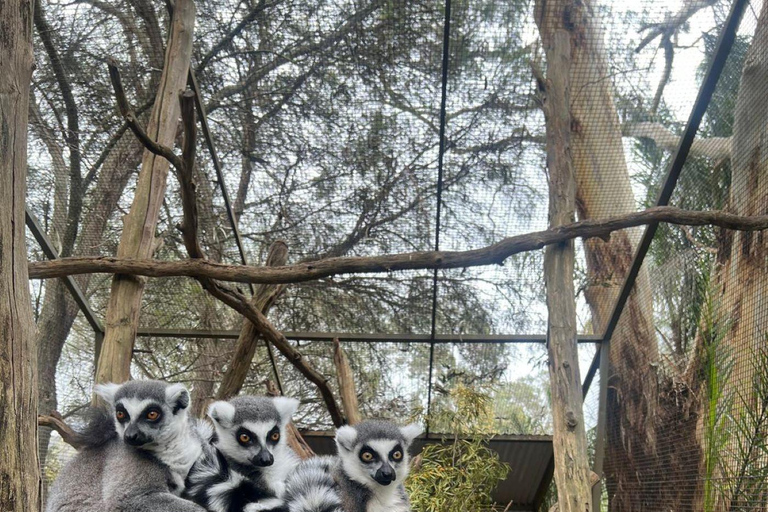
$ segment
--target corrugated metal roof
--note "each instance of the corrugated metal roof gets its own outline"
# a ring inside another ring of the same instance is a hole
[[[552,470],[550,463],[553,453],[551,436],[500,435],[493,438],[488,446],[499,454],[500,460],[510,465],[511,471],[505,480],[499,484],[494,494],[494,500],[504,507],[512,501],[512,507],[508,510],[535,510],[546,486],[551,482]],[[335,454],[335,446],[332,432],[302,432],[308,444],[317,454]],[[413,455],[419,454],[426,444],[442,442],[439,435],[430,434],[429,438],[422,436],[416,439],[411,451]]]

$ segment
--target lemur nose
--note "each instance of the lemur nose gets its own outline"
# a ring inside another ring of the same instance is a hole
[[[396,478],[396,474],[393,468],[387,464],[385,464],[376,472],[375,479],[379,484],[384,485],[388,485],[393,482]]]
[[[269,451],[265,449],[261,449],[259,453],[252,459],[253,464],[259,467],[264,467],[271,466],[274,462],[274,457]]]
[[[124,439],[126,443],[132,446],[142,446],[148,442],[147,436],[140,432],[126,433]]]

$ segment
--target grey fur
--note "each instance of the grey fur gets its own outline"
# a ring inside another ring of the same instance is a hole
[[[407,512],[411,509],[403,483],[409,471],[409,459],[407,451],[420,429],[416,424],[401,428],[390,422],[366,421],[352,427],[348,426],[338,429],[336,439],[339,457],[304,461],[286,483],[286,500],[289,512]],[[371,452],[371,460],[365,461],[363,457],[364,452]]]
[[[154,406],[162,414],[153,426],[139,425],[147,420],[139,413],[129,421],[121,423],[115,419],[113,423],[94,420],[90,427],[110,434],[100,434],[62,470],[51,488],[46,505],[46,512],[205,512],[203,508],[176,495],[182,491],[183,480],[190,465],[201,451],[201,441],[194,426],[187,418],[185,400],[188,405],[188,392],[181,385],[171,385],[156,381],[132,381],[121,386],[107,385],[98,391],[110,404],[110,417],[115,418],[115,406],[122,407],[132,399],[134,404],[146,399],[145,411]],[[146,443],[141,446],[131,446],[125,442],[125,436],[141,431]]]

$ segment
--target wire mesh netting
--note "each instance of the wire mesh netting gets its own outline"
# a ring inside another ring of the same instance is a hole
[[[207,145],[200,136],[196,176],[201,239],[209,259],[234,264],[243,262],[221,189],[227,188],[247,263],[262,264],[275,241],[287,242],[290,264],[340,256],[369,256],[415,251],[477,249],[506,238],[548,228],[549,190],[542,83],[551,65],[545,54],[557,30],[570,32],[571,153],[577,182],[577,217],[599,219],[654,206],[734,2],[725,0],[551,1],[517,0],[270,2],[199,0],[197,6],[193,63],[222,169],[219,179]],[[584,403],[591,457],[604,468],[603,506],[615,510],[764,510],[766,506],[768,387],[768,277],[766,235],[662,224],[657,231],[610,342],[610,378],[597,374]],[[336,276],[287,286],[267,315],[337,392],[331,338],[340,336],[354,372],[363,415],[402,420],[451,409],[450,390],[458,384],[480,388],[493,399],[495,430],[501,434],[550,434],[552,429],[546,347],[547,313],[542,250],[512,255],[503,265]],[[45,17],[36,23],[36,69],[32,97],[28,206],[58,256],[115,256],[125,215],[131,207],[143,150],[117,115],[104,60],[108,55],[118,60],[129,99],[143,124],[147,122],[162,67],[169,14],[163,6],[141,0],[62,2],[41,2]],[[746,3],[745,14],[669,204],[692,210],[724,209],[742,215],[768,214],[765,155],[768,9],[757,0]],[[242,320],[189,278],[147,279],[132,365],[132,376],[185,382],[193,389],[195,411],[201,411],[229,367]],[[39,337],[41,412],[59,411],[75,424],[89,399],[99,337],[62,280],[31,282]],[[634,227],[597,240],[575,241],[577,325],[582,341],[593,341],[606,331],[643,231]],[[285,392],[301,399],[298,426],[321,431],[333,427],[316,389],[279,353],[274,371],[265,345],[260,341],[243,392],[263,393],[265,380],[279,377]],[[176,260],[187,257],[177,226],[182,216],[178,185],[171,174],[157,226],[155,259]],[[111,276],[96,275],[73,278],[102,324],[110,294]],[[73,452],[43,431],[40,441],[48,480]],[[595,343],[578,345],[582,380],[595,359]],[[48,259],[30,231],[29,260]],[[596,428],[604,412],[605,437]]]

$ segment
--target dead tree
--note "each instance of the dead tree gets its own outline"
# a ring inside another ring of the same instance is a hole
[[[25,211],[27,160],[27,137],[30,83],[33,66],[32,32],[33,2],[29,0],[4,0],[0,5],[0,327],[0,431],[0,510],[7,512],[37,511],[40,505],[40,479],[37,450],[37,367],[35,341],[27,272],[27,259],[25,233]]]
[[[167,146],[172,145],[177,133],[179,114],[178,95],[186,86],[192,49],[195,14],[194,0],[177,0],[174,5],[162,76],[147,130],[148,136],[156,143]],[[142,296],[144,288],[144,280],[125,274],[116,274],[113,279],[106,315],[105,335],[96,371],[96,382],[125,382],[130,376],[130,366],[133,347],[137,330]],[[155,245],[155,232],[159,213],[165,193],[169,165],[167,160],[159,157],[150,151],[145,152],[130,213],[124,217],[124,225],[118,250],[118,256],[131,258],[152,259]],[[127,113],[127,102],[123,101],[119,106],[123,116]]]
[[[583,512],[591,510],[591,497],[590,472],[582,403],[581,382],[578,359],[574,274],[575,251],[573,240],[550,246],[545,249],[544,266],[548,312],[548,350],[553,422],[554,473],[560,508],[563,512]],[[569,79],[570,63],[570,36],[566,30],[557,30],[547,46],[547,77],[537,77],[543,96],[542,105],[546,121],[547,147],[547,164],[549,172],[549,213],[551,226],[555,227],[572,223],[576,214],[576,183],[570,149],[570,133],[571,127]]]
[[[348,359],[341,346],[339,339],[335,338],[333,341],[334,345],[333,361],[335,366],[341,400],[347,424],[352,425],[359,423],[362,419],[360,413],[353,373]]]

